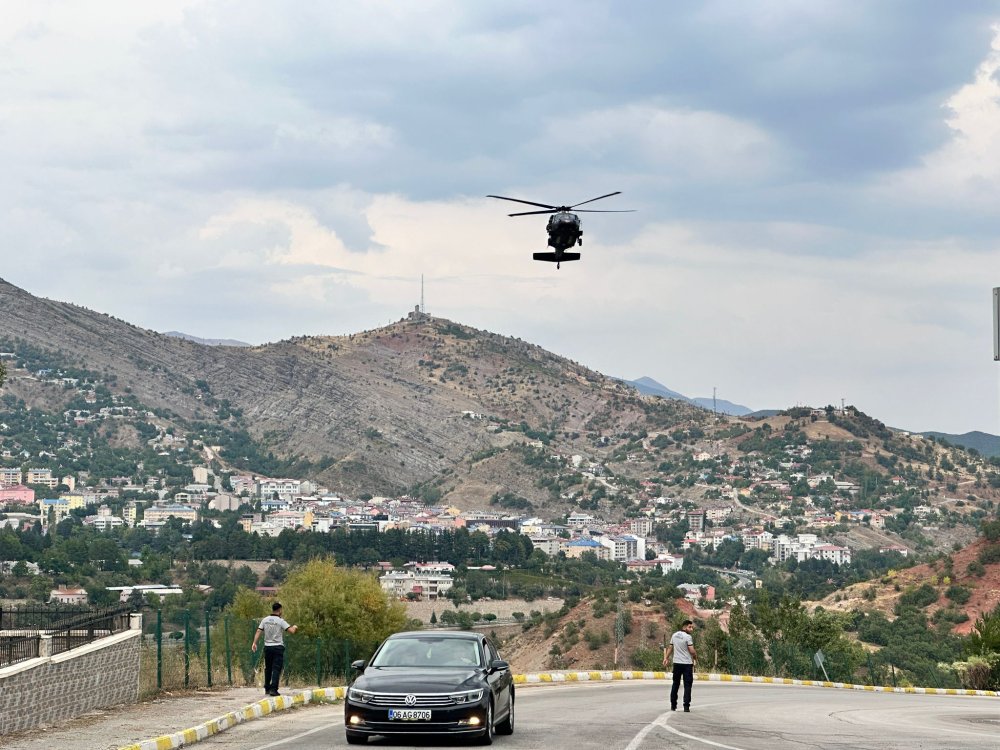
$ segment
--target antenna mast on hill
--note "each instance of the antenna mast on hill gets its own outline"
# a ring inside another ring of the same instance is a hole
[[[717,387],[713,386],[713,413],[717,414],[716,395],[716,388]]]

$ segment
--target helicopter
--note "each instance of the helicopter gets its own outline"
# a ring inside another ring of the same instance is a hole
[[[527,215],[550,214],[546,229],[548,236],[548,245],[554,248],[554,252],[533,252],[533,259],[537,261],[555,262],[558,270],[562,262],[579,260],[582,255],[578,252],[567,252],[570,248],[582,244],[582,235],[581,220],[573,211],[576,207],[619,194],[620,190],[570,206],[556,206],[497,195],[488,195],[488,197],[540,207],[544,210],[518,212],[509,214],[510,217]],[[581,212],[631,212],[632,210],[577,209]]]

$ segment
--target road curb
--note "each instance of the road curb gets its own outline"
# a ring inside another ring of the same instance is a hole
[[[275,712],[289,709],[311,703],[322,703],[343,699],[346,693],[346,687],[330,687],[320,689],[304,690],[298,693],[267,698],[193,727],[170,734],[128,745],[122,746],[118,750],[172,750],[199,742],[244,722],[261,718]]]
[[[789,678],[709,673],[695,673],[695,679],[700,681],[721,682],[733,682],[820,687],[875,692],[940,695],[1000,697],[999,691],[944,688],[875,686],[870,685],[816,680],[806,680]],[[515,684],[525,685],[574,682],[596,682],[642,680],[670,680],[673,674],[661,671],[612,671],[554,672],[514,675]]]
[[[323,703],[344,699],[347,687],[329,687],[302,691],[293,695],[270,697],[185,730],[132,744],[123,746],[118,750],[174,750],[206,739],[246,721],[258,719],[273,713],[312,703]],[[876,686],[839,682],[756,676],[709,673],[696,673],[695,678],[700,681],[808,686],[874,692],[920,694],[999,697],[1000,691],[937,688]],[[514,684],[524,686],[564,683],[626,681],[668,681],[673,675],[662,671],[648,671],[596,670],[576,672],[549,672],[514,675]]]

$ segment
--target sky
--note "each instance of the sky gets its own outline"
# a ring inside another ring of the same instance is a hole
[[[424,297],[429,314],[526,340],[611,376],[652,379],[691,397],[717,396],[755,409],[848,403],[902,430],[1000,433],[1000,363],[993,361],[992,288],[1000,285],[1000,3],[942,3],[937,0],[682,1],[465,2],[458,0],[275,3],[252,0],[33,2],[2,0],[4,23],[0,27],[0,277],[38,296],[75,303],[154,330],[263,343],[300,335],[339,335],[375,328],[404,317]],[[587,208],[634,209],[635,213],[584,214],[583,260],[561,266],[532,262],[530,253],[546,249],[545,216],[506,217],[517,205],[486,198],[493,193],[554,205],[573,204],[613,191],[622,193]]]

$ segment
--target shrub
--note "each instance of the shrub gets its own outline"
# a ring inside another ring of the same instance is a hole
[[[946,592],[946,595],[950,600],[959,605],[967,603],[971,597],[971,591],[966,587],[955,585],[950,585]]]

